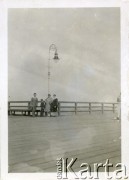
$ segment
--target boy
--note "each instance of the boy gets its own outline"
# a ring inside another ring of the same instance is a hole
[[[41,105],[40,103],[41,111],[40,116],[43,117],[44,115],[45,104],[45,100],[44,102],[42,98],[41,101]]]

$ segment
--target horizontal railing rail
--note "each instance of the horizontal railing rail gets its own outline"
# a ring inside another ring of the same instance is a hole
[[[79,112],[88,112],[90,115],[93,112],[101,112],[103,113],[107,111],[110,111],[114,113],[116,112],[118,102],[84,102],[66,101],[59,101],[58,106],[58,114],[60,115],[62,113],[74,112],[76,115]],[[20,113],[26,115],[27,111],[29,116],[31,111],[29,108],[30,106],[30,101],[9,101],[8,104],[8,112],[9,116],[11,114]],[[39,112],[40,113],[41,106],[40,105],[41,101],[38,101],[37,112],[37,116]]]

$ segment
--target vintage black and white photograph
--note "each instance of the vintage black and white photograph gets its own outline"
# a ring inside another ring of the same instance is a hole
[[[105,164],[113,164],[109,168],[109,172],[116,171],[116,165],[121,162],[121,108],[120,55],[120,7],[97,7],[95,8],[9,8],[8,11],[8,173],[41,173],[52,172],[57,173],[57,178],[62,179],[67,177],[67,172],[72,172],[74,177],[78,177],[78,171],[81,177],[86,177],[87,173],[94,172],[96,167],[99,172],[105,172]]]

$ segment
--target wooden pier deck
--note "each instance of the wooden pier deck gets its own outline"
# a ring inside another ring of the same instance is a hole
[[[112,113],[103,113],[105,114],[97,113],[88,114],[84,114],[70,115],[65,116],[53,117],[38,117],[12,116],[9,117],[9,172],[17,172],[21,173],[36,172],[57,172],[56,159],[60,157],[67,158],[78,158],[78,159],[74,166],[74,170],[78,171],[81,170],[79,167],[81,163],[87,163],[91,165],[94,163],[102,163],[106,162],[106,159],[109,159],[111,163],[115,164],[121,161],[121,134],[120,129],[121,123],[116,120],[113,120],[114,114]],[[113,170],[114,166],[110,169]]]

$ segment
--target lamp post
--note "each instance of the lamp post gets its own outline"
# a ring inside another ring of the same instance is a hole
[[[54,58],[53,59],[56,63],[59,59],[57,51],[57,48],[55,44],[51,44],[49,48],[49,53],[48,66],[48,95],[50,92],[50,79],[51,75],[50,70],[50,60],[51,62],[50,53],[51,51],[55,51]]]

